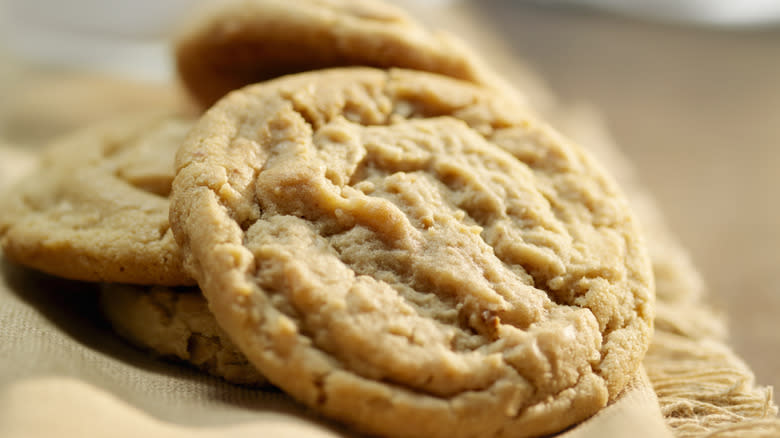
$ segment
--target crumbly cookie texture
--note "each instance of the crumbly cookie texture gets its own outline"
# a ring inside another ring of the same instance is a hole
[[[182,269],[182,260],[168,223],[168,195],[173,176],[173,156],[193,122],[156,114],[127,118],[79,131],[55,143],[44,152],[36,169],[5,193],[0,203],[0,244],[7,258],[54,275],[76,280],[171,285],[193,284],[194,280]]]
[[[458,39],[442,32],[431,33],[402,11],[386,3],[372,0],[301,0],[293,2],[285,0],[232,0],[212,4],[198,11],[183,25],[174,42],[177,71],[184,85],[203,107],[207,107],[228,92],[250,84],[284,75],[325,68],[345,66],[396,67],[433,72],[505,90],[509,93],[515,93]]]
[[[198,122],[177,154],[170,215],[175,236],[219,323],[262,374],[297,399],[325,414],[371,434],[415,437],[534,436],[557,432],[592,415],[620,392],[637,369],[651,337],[654,295],[649,262],[632,214],[613,183],[583,151],[500,96],[463,82],[422,72],[352,68],[306,73],[248,87],[221,100]]]
[[[134,344],[162,356],[177,358],[232,383],[256,386],[266,385],[267,381],[248,361],[218,326],[198,288],[179,288],[175,289],[159,286],[147,287],[104,283],[101,287],[100,303],[101,310],[118,334]]]

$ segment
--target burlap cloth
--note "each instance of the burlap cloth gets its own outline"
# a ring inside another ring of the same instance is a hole
[[[95,285],[63,281],[0,261],[0,437],[98,436],[127,437],[146,436],[163,437],[260,436],[305,437],[349,436],[349,432],[306,410],[281,393],[236,387],[179,365],[156,360],[118,340],[97,312]],[[490,47],[491,58],[556,126],[592,151],[618,179],[643,223],[654,265],[658,299],[655,335],[643,368],[619,399],[589,420],[562,434],[566,437],[645,437],[684,436],[738,437],[780,436],[780,424],[770,388],[755,385],[752,370],[727,346],[725,320],[711,309],[703,282],[686,253],[664,223],[660,212],[635,176],[631,166],[611,140],[596,110],[558,104],[539,79],[517,59],[507,58],[500,42],[484,32],[465,36],[481,47]],[[181,108],[183,100],[173,87],[163,93],[159,84],[146,86],[107,78],[74,80],[72,76],[44,75],[28,95],[16,93],[17,101],[4,107],[3,134],[17,143],[38,143],[54,134],[120,112],[142,110],[145,105]],[[34,148],[0,140],[0,192],[35,164]],[[60,95],[82,96],[78,112],[74,114],[67,98],[58,106],[34,93],[45,85],[61,91]],[[471,16],[457,8],[428,17],[429,21],[444,20],[464,30],[476,28],[463,25]]]

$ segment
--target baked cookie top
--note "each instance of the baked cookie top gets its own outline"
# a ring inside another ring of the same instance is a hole
[[[159,286],[148,287],[117,284],[101,284],[100,309],[118,334],[132,343],[164,357],[173,357],[193,365],[211,374],[223,378],[230,383],[258,386],[267,384],[266,380],[236,347],[219,327],[210,311],[206,301],[198,289],[193,287],[175,288]]]
[[[325,414],[372,433],[393,436],[534,436],[557,432],[593,414],[621,391],[638,367],[650,340],[654,297],[650,265],[634,219],[617,187],[583,151],[509,101],[480,87],[436,75],[413,71],[354,68],[304,73],[248,87],[221,100],[200,119],[177,154],[170,218],[175,236],[221,327],[265,376],[294,397]]]
[[[157,114],[131,117],[82,130],[57,141],[44,151],[37,168],[3,195],[0,205],[0,243],[7,258],[50,274],[76,280],[171,285],[193,284],[194,280],[182,270],[181,258],[168,223],[168,195],[173,177],[173,157],[193,122]]]
[[[177,71],[184,85],[203,107],[207,107],[228,92],[250,84],[289,74],[325,68],[346,66],[395,67],[434,72],[485,85],[510,89],[493,73],[459,40],[443,32],[431,33],[401,10],[384,2],[372,0],[232,0],[227,2],[216,2],[198,10],[182,27],[174,41]]]

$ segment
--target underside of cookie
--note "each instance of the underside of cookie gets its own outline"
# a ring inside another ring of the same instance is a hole
[[[197,12],[182,28],[175,41],[176,67],[184,85],[202,106],[207,107],[228,92],[253,83],[289,74],[340,66],[398,67],[433,72],[485,85],[503,87],[501,80],[486,68],[474,54],[455,38],[446,34],[429,32],[401,10],[381,1],[329,0],[308,0],[291,2],[283,0],[243,0],[215,3]]]
[[[329,416],[373,434],[410,437],[535,436],[557,432],[588,417],[617,396],[636,371],[649,343],[653,313],[653,287],[649,261],[632,215],[611,179],[580,149],[507,99],[467,83],[423,72],[353,68],[306,73],[252,86],[227,96],[208,111],[191,132],[177,156],[177,173],[172,192],[171,222],[177,240],[220,325],[267,378],[300,401]]]
[[[180,255],[168,223],[168,195],[173,177],[173,156],[193,123],[166,115],[152,114],[113,121],[76,132],[52,144],[42,155],[38,168],[9,190],[0,201],[0,244],[6,257],[18,263],[55,275],[76,280],[171,285],[184,285],[195,283],[183,270]]]
[[[198,288],[171,288],[158,286],[150,287],[115,284],[102,284],[100,296],[100,309],[118,334],[132,343],[159,356],[178,359],[235,384],[262,386],[268,383],[218,326]]]

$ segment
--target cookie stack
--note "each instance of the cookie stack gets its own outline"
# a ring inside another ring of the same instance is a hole
[[[206,110],[196,121],[158,113],[86,129],[47,148],[37,171],[4,198],[0,211],[0,236],[6,258],[60,277],[103,283],[103,309],[120,334],[159,353],[179,357],[234,382],[254,385],[273,384],[315,411],[362,432],[391,437],[537,436],[558,432],[594,414],[620,393],[639,367],[651,337],[654,299],[650,264],[634,218],[613,180],[582,150],[540,120],[516,92],[452,37],[428,32],[401,11],[378,2],[338,0],[294,2],[257,0],[225,3],[198,13],[179,35],[175,49],[182,83]]]

